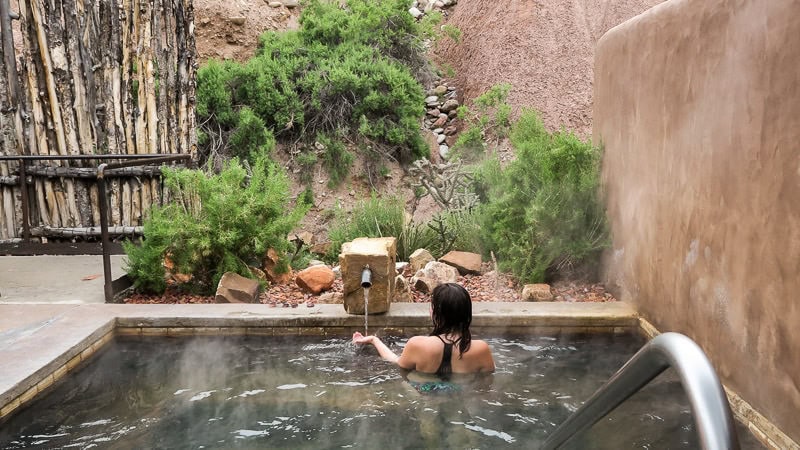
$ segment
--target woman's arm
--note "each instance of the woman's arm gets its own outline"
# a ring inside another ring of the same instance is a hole
[[[398,356],[393,352],[375,335],[364,336],[359,332],[355,332],[353,336],[353,342],[360,345],[371,344],[375,347],[381,357],[386,360],[396,364],[403,369],[413,370],[415,366],[409,351],[408,352],[411,343],[414,338],[410,339],[403,351],[402,355]]]
[[[381,357],[386,360],[395,363],[397,362],[398,356],[393,352],[375,335],[364,336],[359,332],[355,332],[353,336],[353,342],[360,345],[371,344],[375,347]]]

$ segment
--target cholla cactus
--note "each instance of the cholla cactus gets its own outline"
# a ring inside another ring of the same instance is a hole
[[[471,172],[464,168],[462,161],[433,164],[428,159],[419,159],[414,162],[409,170],[410,174],[415,177],[414,187],[423,187],[439,206],[444,209],[470,209],[478,205],[478,196],[470,189],[473,178]]]

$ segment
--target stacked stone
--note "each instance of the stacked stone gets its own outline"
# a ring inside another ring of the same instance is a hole
[[[417,0],[413,2],[409,12],[415,19],[419,19],[428,13],[435,10],[442,11],[457,4],[457,0]]]
[[[447,158],[450,148],[455,143],[457,129],[455,122],[457,115],[457,110],[460,105],[458,101],[455,87],[449,85],[445,82],[440,81],[436,86],[428,91],[425,99],[426,107],[426,115],[424,120],[425,128],[431,131],[434,135],[438,146],[439,154],[443,160]]]

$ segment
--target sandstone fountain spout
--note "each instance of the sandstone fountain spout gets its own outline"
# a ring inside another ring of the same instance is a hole
[[[350,314],[364,315],[369,314],[379,314],[387,312],[391,301],[394,295],[394,280],[396,276],[395,262],[396,258],[396,239],[392,237],[386,238],[358,238],[342,245],[342,250],[339,256],[343,284],[344,308]],[[368,289],[368,301],[365,294]],[[367,310],[367,300],[369,305]]]

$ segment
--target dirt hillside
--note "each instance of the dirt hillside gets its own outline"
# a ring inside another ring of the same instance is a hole
[[[553,130],[564,126],[586,137],[591,133],[592,115],[593,63],[595,44],[606,31],[662,2],[664,0],[510,0],[503,3],[481,0],[460,0],[449,16],[448,22],[462,31],[458,44],[450,39],[442,39],[436,49],[436,60],[452,67],[456,74],[456,83],[465,99],[475,98],[494,84],[505,82],[513,84],[509,99],[517,115],[522,108],[533,107],[540,111],[546,125]]]
[[[446,9],[447,23],[462,31],[458,43],[448,38],[440,39],[432,57],[442,67],[451,66],[456,74],[452,84],[457,86],[461,101],[472,99],[496,83],[507,82],[513,84],[509,100],[517,115],[524,107],[533,107],[540,111],[547,126],[554,129],[564,126],[586,137],[591,133],[593,63],[595,43],[607,30],[663,1],[661,0],[511,0],[507,2],[489,2],[482,0],[459,0],[457,5]],[[201,62],[211,58],[245,60],[254,54],[259,34],[267,30],[296,29],[300,10],[293,0],[274,1],[254,0],[194,0],[197,50]],[[335,190],[326,188],[327,174],[320,171],[314,175],[315,206],[301,226],[321,238],[327,234],[332,209],[337,205],[348,209],[359,200],[368,196],[371,186],[358,176],[352,177]],[[383,190],[409,199],[408,209],[417,220],[429,217],[437,208],[427,196],[419,203],[415,202],[409,179],[400,167],[390,164],[391,177],[385,180]],[[290,173],[298,170],[288,159],[283,163]],[[359,160],[352,173],[363,173]],[[295,196],[302,188],[302,183],[295,183]]]

